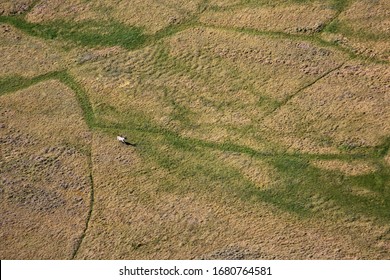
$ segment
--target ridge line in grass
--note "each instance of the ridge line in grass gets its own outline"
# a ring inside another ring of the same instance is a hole
[[[334,68],[331,69],[327,71],[321,75],[311,82],[310,82],[299,89],[279,103],[277,107],[272,110],[272,111],[265,115],[265,117],[268,116],[277,111],[285,105],[293,98],[299,94],[303,91],[312,86],[335,71],[338,70],[350,60],[346,60]]]

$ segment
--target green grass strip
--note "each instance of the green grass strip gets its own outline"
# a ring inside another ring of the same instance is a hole
[[[134,49],[144,44],[147,38],[143,33],[142,29],[138,27],[127,26],[118,22],[113,21],[109,22],[97,22],[93,21],[77,22],[54,21],[49,23],[31,23],[26,21],[23,17],[19,16],[5,17],[0,17],[0,22],[7,23],[12,25],[26,33],[32,36],[40,37],[46,39],[60,39],[73,42],[80,45],[87,46],[121,46],[127,49]]]
[[[86,122],[89,128],[93,128],[96,123],[95,118],[92,107],[86,92],[75,80],[67,71],[63,70],[61,71],[57,71],[51,72],[31,78],[27,78],[20,76],[16,76],[0,78],[0,96],[20,90],[31,86],[41,82],[53,79],[57,79],[63,83],[75,92],[78,101],[82,109],[83,115]]]
[[[52,72],[41,75],[31,78],[27,78],[20,76],[12,76],[1,78],[0,79],[0,96],[9,93],[25,88],[40,82],[43,81],[51,79],[56,78],[61,71],[54,71],[56,72]]]
[[[89,128],[91,128],[95,127],[96,123],[95,116],[90,101],[86,92],[76,81],[68,72],[64,71],[59,73],[58,74],[56,78],[57,78],[75,92],[77,98],[80,106],[83,112],[83,115],[86,122]]]

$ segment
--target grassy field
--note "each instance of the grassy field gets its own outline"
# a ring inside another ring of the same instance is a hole
[[[387,17],[390,8],[387,0],[268,1],[264,0],[134,1],[83,0],[61,1],[21,1],[0,1],[0,99],[0,258],[5,259],[389,259],[390,254],[390,42]],[[129,146],[115,140],[118,134],[128,136]]]

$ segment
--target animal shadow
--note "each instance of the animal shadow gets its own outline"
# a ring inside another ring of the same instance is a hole
[[[134,143],[131,143],[125,140],[123,143],[126,145],[134,147],[138,146]]]

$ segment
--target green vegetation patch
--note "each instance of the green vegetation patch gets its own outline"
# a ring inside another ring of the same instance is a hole
[[[283,211],[290,212],[302,217],[309,217],[313,215],[336,215],[340,211],[350,217],[366,216],[376,219],[385,223],[390,221],[390,215],[388,211],[390,204],[390,178],[388,169],[380,164],[381,159],[375,155],[363,154],[318,155],[279,153],[274,151],[262,152],[230,142],[219,143],[191,138],[184,137],[167,129],[159,128],[146,118],[134,112],[131,119],[135,118],[140,123],[150,124],[150,129],[139,127],[134,122],[132,127],[129,122],[113,124],[107,124],[105,131],[113,135],[119,131],[131,131],[132,137],[138,142],[137,147],[146,160],[152,161],[173,176],[160,181],[160,191],[180,192],[196,192],[200,194],[211,193],[221,198],[238,199],[245,201],[268,203]],[[265,161],[276,169],[276,184],[266,189],[259,188],[256,184],[246,179],[238,169],[227,165],[213,155],[212,151],[245,155]],[[355,176],[349,176],[339,171],[326,170],[313,166],[310,162],[314,159],[323,159],[328,160],[337,159],[347,162],[351,162],[356,159],[365,159],[373,162],[380,167],[377,171],[367,174]]]
[[[2,95],[20,90],[46,80],[55,79],[59,80],[73,90],[76,94],[79,103],[82,109],[86,123],[91,129],[95,124],[95,118],[93,110],[86,92],[66,71],[55,71],[31,78],[27,78],[20,76],[13,76],[0,78],[0,96]]]
[[[57,76],[60,72],[51,72],[29,79],[31,78],[27,78],[20,76],[14,76],[0,77],[0,96],[5,94],[19,90],[30,86],[39,82],[53,78]]]
[[[280,155],[274,157],[269,161],[277,168],[282,183],[278,189],[270,190],[274,198],[274,202],[278,205],[277,196],[281,202],[288,201],[292,210],[299,213],[304,214],[315,212],[329,213],[329,210],[340,210],[350,215],[360,215],[373,217],[384,222],[390,222],[390,214],[388,210],[390,206],[390,195],[389,174],[388,169],[382,166],[375,172],[363,175],[355,176],[348,176],[338,171],[331,171],[313,167],[305,158]],[[313,209],[319,203],[323,205],[319,208]]]
[[[336,19],[325,28],[325,32],[326,31],[330,33],[340,33],[344,35],[350,36],[366,40],[373,41],[383,40],[390,39],[390,35],[386,33],[378,33],[367,32],[366,30],[362,29],[355,29],[350,26],[353,26],[353,22],[350,23],[346,22],[340,22],[340,21]]]
[[[332,0],[332,8],[333,8],[339,12],[343,11],[348,5],[350,1],[351,0]]]
[[[143,30],[138,27],[127,26],[118,22],[113,21],[109,22],[97,22],[93,21],[77,22],[72,22],[56,21],[49,23],[32,23],[28,22],[21,17],[0,17],[0,22],[3,22],[11,24],[30,35],[40,37],[46,39],[60,39],[74,42],[81,45],[88,46],[121,46],[127,49],[134,49],[143,44],[146,40],[147,36],[143,34]]]

